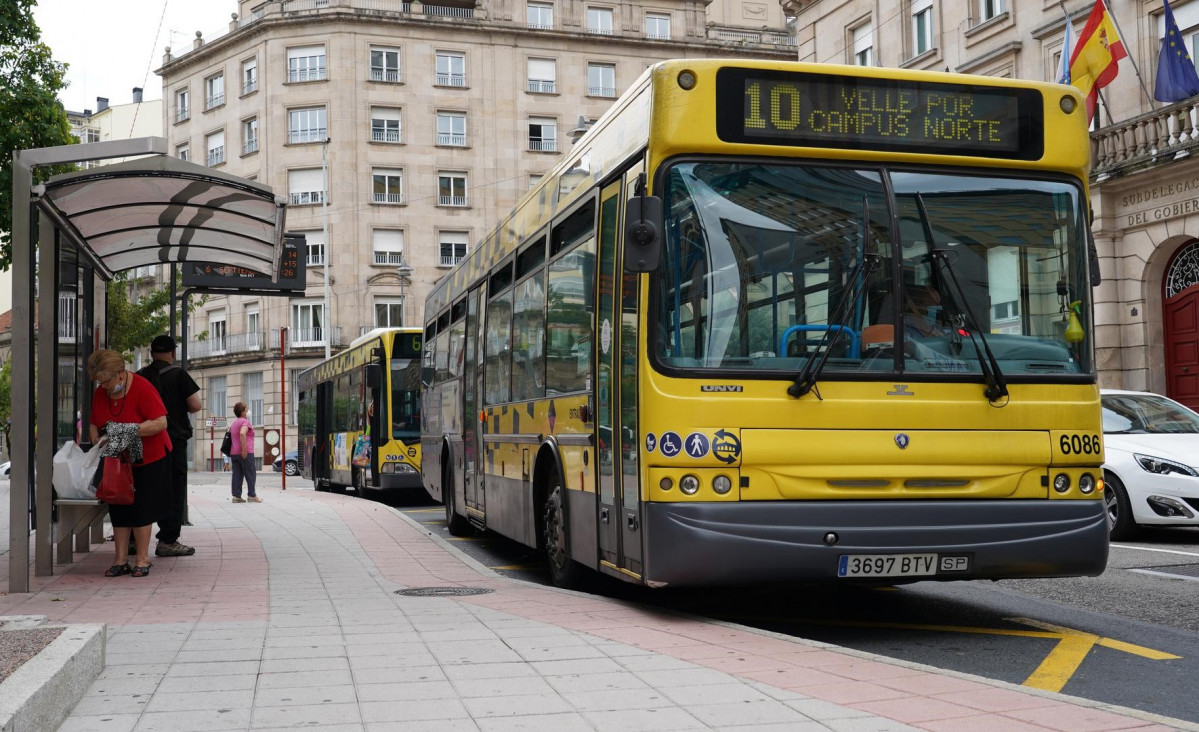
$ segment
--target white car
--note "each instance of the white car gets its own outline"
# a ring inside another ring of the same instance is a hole
[[[1111,540],[1132,539],[1140,526],[1199,526],[1199,414],[1173,400],[1153,393],[1105,389],[1101,391],[1105,460],[1105,501],[1108,513]]]

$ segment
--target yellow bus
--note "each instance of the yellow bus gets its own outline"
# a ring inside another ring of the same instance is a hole
[[[1084,101],[1072,87],[1007,79],[836,65],[696,59],[655,63],[427,297],[422,472],[427,492],[444,503],[451,534],[486,528],[545,551],[554,582],[569,586],[585,568],[650,587],[801,581],[868,583],[1099,575],[1105,569],[1109,534],[1103,500],[1101,422],[1093,343],[1092,294],[1099,270],[1090,237],[1087,181],[1090,152]]]
[[[420,490],[420,375],[423,328],[376,328],[355,339],[346,350],[298,374],[296,389],[299,436],[298,460],[303,476],[312,480],[317,491],[350,490],[359,496]],[[370,467],[357,467],[352,464],[353,448],[359,436],[369,432],[372,454]]]

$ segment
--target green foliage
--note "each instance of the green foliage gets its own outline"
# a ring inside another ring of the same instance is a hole
[[[56,96],[68,84],[65,80],[66,65],[53,60],[50,48],[41,42],[40,30],[33,19],[34,0],[0,0],[0,120],[4,120],[0,127],[0,270],[8,269],[12,259],[12,155],[14,151],[72,144],[79,140],[71,134],[65,111]],[[35,184],[53,175],[75,169],[75,165],[63,165],[34,170]]]
[[[170,292],[167,285],[147,292],[133,302],[128,298],[129,282],[126,273],[119,273],[107,284],[107,319],[108,347],[121,353],[129,360],[135,352],[145,351],[153,337],[169,331]],[[192,312],[207,300],[205,296],[200,298],[188,298],[188,312]],[[177,288],[181,291],[181,276],[177,276]]]
[[[11,407],[11,356],[0,367],[0,428],[3,432],[6,451],[9,444],[9,433],[11,425],[10,421],[12,416]]]

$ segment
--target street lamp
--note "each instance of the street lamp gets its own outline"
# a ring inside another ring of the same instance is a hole
[[[406,319],[405,312],[406,296],[413,272],[413,269],[406,262],[403,253],[401,253],[400,262],[396,268],[396,272],[399,282],[401,313],[401,320],[400,325],[403,326]]]

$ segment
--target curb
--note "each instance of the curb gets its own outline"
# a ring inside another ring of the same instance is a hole
[[[64,631],[36,656],[23,664],[0,684],[0,732],[28,732],[57,729],[104,668],[107,627],[103,624],[64,625]],[[38,627],[58,627],[53,624]]]

